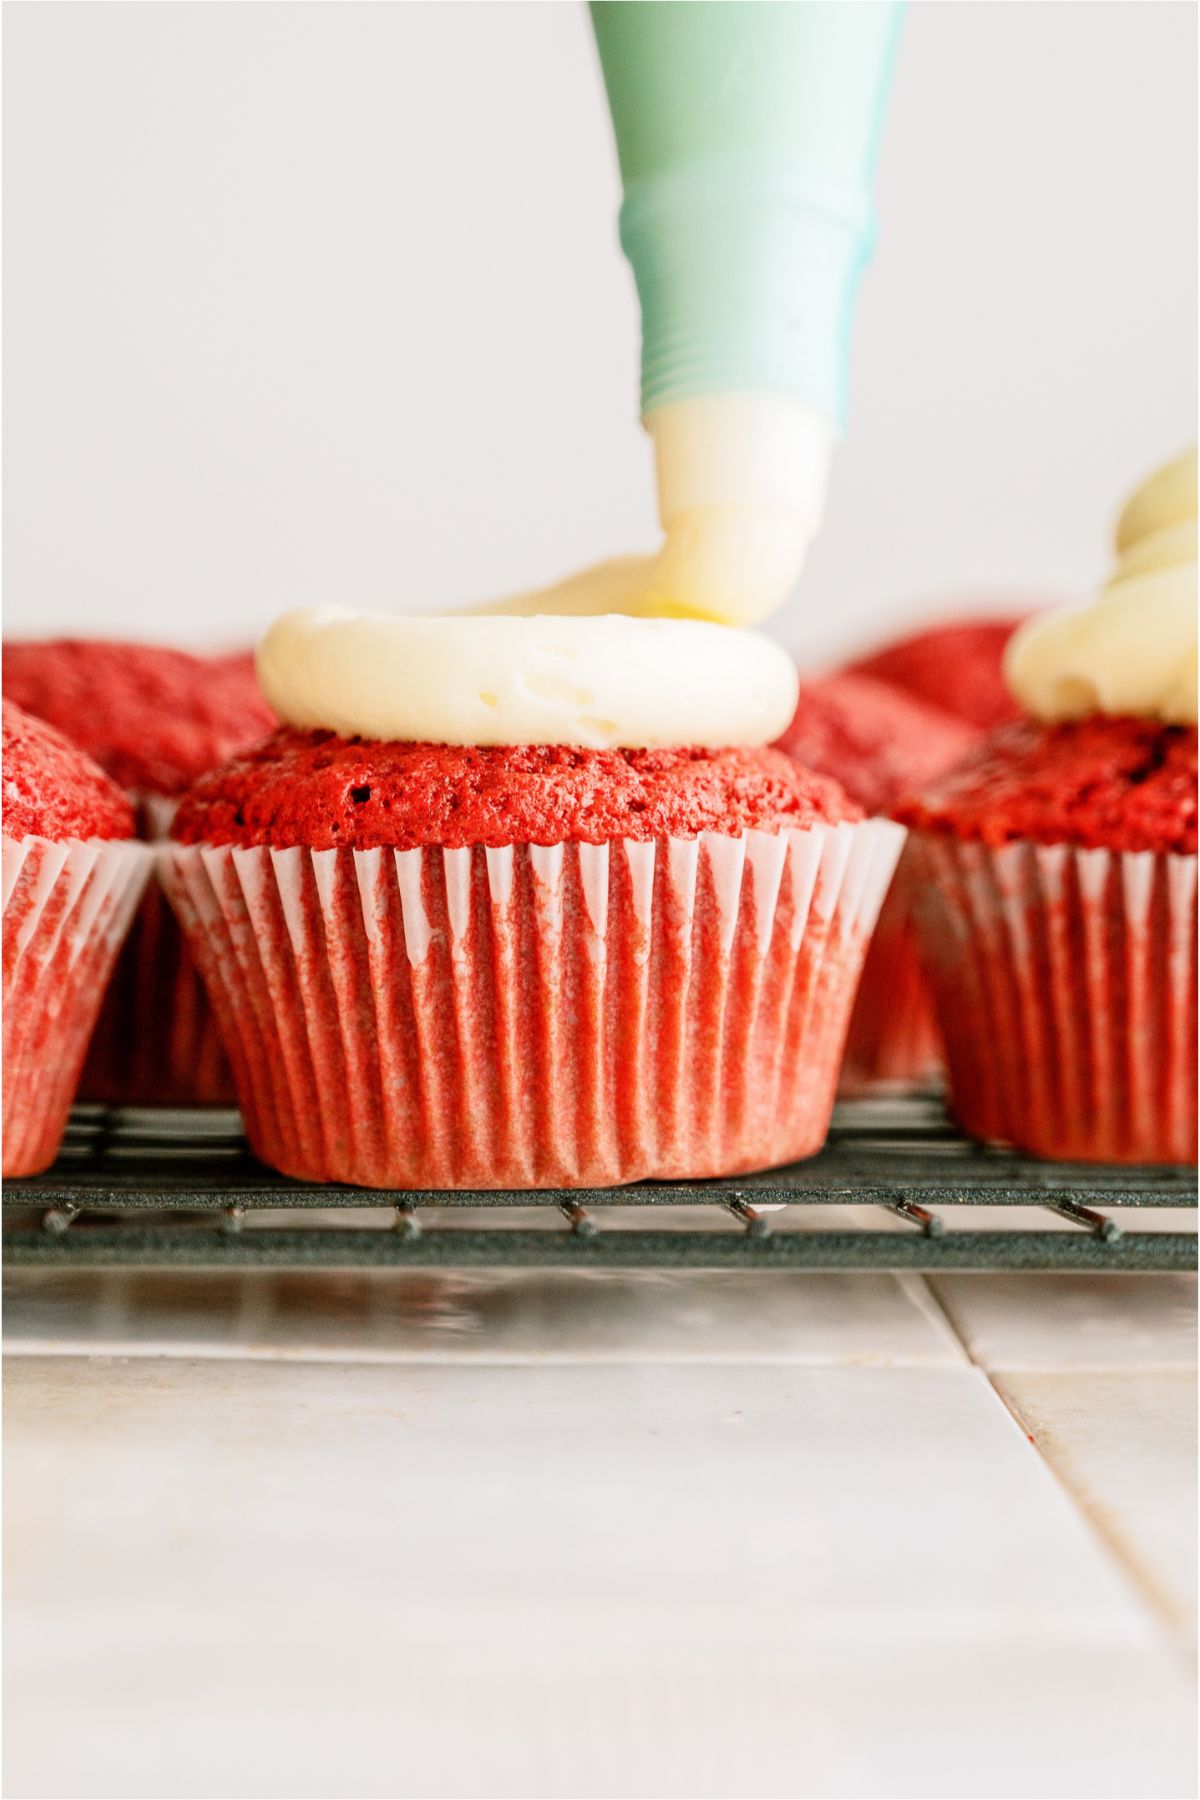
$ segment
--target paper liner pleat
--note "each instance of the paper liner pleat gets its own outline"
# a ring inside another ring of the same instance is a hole
[[[909,845],[902,853],[870,943],[850,1021],[839,1089],[843,1093],[858,1093],[881,1082],[912,1084],[930,1081],[940,1070],[944,1059],[932,994],[921,963],[918,934],[913,916],[917,878]]]
[[[1138,1162],[1190,1162],[1197,1145],[1196,928],[1196,858],[1017,843],[996,849],[929,836],[911,839],[909,849],[923,877],[916,912],[923,954],[940,1015],[954,1111],[973,1134],[1060,1159]]]
[[[152,854],[148,847],[129,841],[17,839],[3,836],[3,1172],[8,1176],[35,1172],[53,1161],[78,1084],[81,1065],[112,965],[151,870]]]
[[[233,1102],[233,1081],[208,999],[175,917],[155,878],[148,883],[109,980],[79,1081],[79,1098],[110,1103],[178,1105]],[[140,832],[151,843],[166,839],[178,803],[169,797],[145,794],[136,797]]]
[[[800,832],[492,849],[323,851],[168,846],[160,872],[209,991],[255,1152],[289,1174],[384,1187],[605,1185],[647,1177],[706,1175],[774,1165],[814,1152],[824,1140],[854,983],[904,835],[897,826],[875,821]]]

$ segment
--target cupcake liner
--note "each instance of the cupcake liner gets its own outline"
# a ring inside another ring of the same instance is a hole
[[[977,1137],[1005,1141],[1036,1154],[1068,1160],[1148,1163],[1193,1161],[1197,1150],[1197,1070],[1196,857],[1016,843],[997,849],[923,834],[910,840],[915,864],[926,876],[917,903],[925,964],[935,992],[943,1032],[954,1112]]]
[[[80,1098],[111,1103],[180,1105],[233,1103],[233,1079],[207,995],[175,917],[155,880],[148,885],[127,937],[120,950],[88,1050],[79,1084]],[[137,796],[141,835],[152,841],[166,840],[179,802],[171,798],[152,794]]]
[[[3,837],[3,1173],[10,1176],[34,1172],[52,1161],[65,1127],[86,1048],[113,961],[152,867],[153,854],[148,847],[125,839],[54,842],[38,837]]]
[[[498,848],[363,851],[170,846],[161,871],[215,1005],[254,1151],[288,1174],[394,1188],[600,1186],[646,1178],[714,1175],[779,1164],[816,1151],[825,1136],[848,1015],[865,947],[903,839],[900,827],[874,822],[772,834]]]
[[[918,935],[913,917],[916,879],[908,851],[902,854],[870,942],[849,1027],[839,1092],[850,1095],[882,1082],[912,1085],[929,1081],[941,1072],[943,1061],[941,1038],[930,988],[921,964]]]

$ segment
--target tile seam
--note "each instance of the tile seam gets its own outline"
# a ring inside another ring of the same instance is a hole
[[[1117,1566],[1142,1605],[1147,1609],[1160,1636],[1178,1661],[1181,1657],[1180,1635],[1183,1622],[1118,1536],[1108,1529],[1055,1459],[1046,1450],[1016,1401],[1002,1386],[1003,1369],[993,1369],[978,1358],[935,1288],[922,1277],[932,1305],[941,1311],[964,1350],[969,1363],[980,1372],[993,1394],[1028,1442],[1093,1538],[1100,1544],[1107,1558]],[[1037,1365],[1026,1372],[1075,1374],[1090,1372],[1078,1366],[1064,1370]],[[1010,1373],[1019,1372],[1015,1365],[1005,1365]],[[1103,1365],[1104,1372],[1113,1372],[1110,1366]],[[1185,1646],[1181,1658],[1187,1661]]]

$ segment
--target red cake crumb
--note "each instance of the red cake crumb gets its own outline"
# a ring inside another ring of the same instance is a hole
[[[1197,733],[1194,727],[1164,725],[1147,719],[1096,717],[1047,727],[1029,719],[999,729],[945,776],[897,808],[897,817],[914,828],[996,846],[1016,840],[1123,851],[1197,853]]]
[[[156,645],[80,640],[8,643],[3,657],[3,692],[28,712],[51,723],[88,754],[129,793],[173,796],[183,792],[196,777],[272,731],[277,722],[259,691],[250,653],[208,657]]]
[[[807,768],[837,780],[868,813],[886,814],[897,800],[949,768],[966,752],[976,735],[967,725],[881,682],[857,675],[839,674],[802,684],[795,717],[775,746]]]
[[[1017,718],[1020,712],[1003,679],[1002,658],[1008,640],[1026,614],[1012,617],[971,620],[936,626],[903,638],[849,665],[847,672],[885,682],[942,711],[984,730]]]
[[[564,746],[472,747],[374,741],[282,728],[271,739],[202,778],[181,803],[172,834],[180,842],[332,848],[501,846],[515,843],[604,842],[616,838],[691,837],[708,830],[734,835],[751,828],[773,830],[862,817],[835,781],[808,773],[777,751],[752,749],[598,750]]]
[[[2,810],[4,834],[14,839],[37,835],[52,840],[131,837],[134,830],[134,811],[127,798],[102,770],[57,731],[5,700],[2,710]]]

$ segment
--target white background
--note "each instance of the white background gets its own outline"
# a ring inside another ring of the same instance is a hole
[[[283,606],[314,600],[372,607],[452,606],[551,578],[589,559],[654,542],[649,456],[636,423],[637,322],[631,280],[616,245],[617,179],[597,67],[582,4],[8,5],[5,10],[6,608],[8,633],[129,633],[203,644],[247,639]],[[1196,377],[1196,20],[1191,4],[914,5],[905,26],[879,187],[880,240],[860,304],[849,435],[837,461],[828,527],[779,632],[805,659],[818,660],[912,617],[1022,592],[1038,596],[1083,589],[1103,571],[1111,510],[1126,485],[1194,435]]]

